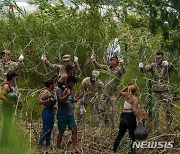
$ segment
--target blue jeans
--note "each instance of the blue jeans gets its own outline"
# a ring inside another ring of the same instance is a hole
[[[43,145],[44,140],[46,139],[46,146],[50,146],[51,135],[54,124],[54,109],[52,108],[53,109],[49,108],[44,108],[42,112],[43,128],[42,132],[41,132],[39,144],[40,146]]]

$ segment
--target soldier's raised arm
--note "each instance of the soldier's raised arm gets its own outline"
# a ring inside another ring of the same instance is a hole
[[[153,65],[155,64],[151,64],[144,66],[145,65],[141,62],[140,64],[139,62],[139,69],[140,71],[145,73],[148,72],[152,71]]]
[[[47,60],[44,61],[44,62],[46,65],[47,66],[55,70],[59,70],[64,69],[64,65],[57,64],[53,64],[51,63]]]
[[[95,67],[95,68],[99,69],[108,70],[108,66],[106,65],[99,64],[96,60],[95,56],[96,55],[92,54],[90,59],[92,63]]]
[[[24,56],[21,54],[19,58],[19,62],[17,62],[11,61],[11,52],[8,50],[6,49],[1,52],[1,57],[2,59],[0,61],[0,81],[4,81],[2,80],[6,81],[6,74],[10,71],[15,71],[23,67],[24,64],[23,63]]]
[[[165,59],[162,63],[162,65],[166,67],[168,70],[169,71],[173,71],[171,70],[175,69],[175,66],[171,63],[166,60]]]
[[[23,54],[20,54],[19,58],[17,59],[20,61],[16,62],[10,60],[10,65],[11,65],[13,66],[9,66],[13,68],[11,69],[15,71],[22,68],[23,68],[24,64],[23,62],[24,58]]]
[[[43,60],[46,65],[51,68],[59,72],[58,74],[60,78],[64,72],[65,74],[65,68],[67,65],[71,65],[71,56],[68,54],[67,54],[63,56],[62,59],[62,64],[51,64],[45,57],[45,60]]]
[[[15,70],[15,71],[20,69],[23,68],[24,64],[22,61],[18,61],[20,62],[11,62],[10,66],[11,64],[13,68],[14,66],[13,70]]]

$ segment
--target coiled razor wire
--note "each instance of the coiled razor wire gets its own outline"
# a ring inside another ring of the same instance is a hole
[[[85,122],[78,126],[79,145],[82,153],[111,153],[112,145],[117,134],[119,122],[118,122],[116,117],[116,124],[114,129],[110,128],[103,128],[99,125],[91,127],[91,123],[87,123]],[[29,137],[30,147],[34,147],[35,141],[37,144],[38,135],[41,130],[41,124],[42,124],[40,119],[34,119],[32,114],[34,109],[35,109],[35,105],[31,104],[32,108],[30,109],[27,103],[29,97],[33,97],[44,89],[21,88],[17,89],[24,94],[27,95],[21,96],[27,115],[26,119],[25,117],[26,129],[22,124],[20,127],[25,133],[27,128],[29,131]],[[178,130],[180,122],[180,120],[177,115],[173,112],[174,122],[170,129],[166,129],[166,125],[162,126],[160,130],[150,132],[147,140],[151,141],[156,139],[169,140],[167,139],[174,140],[178,144],[180,134]],[[57,51],[59,54],[59,58],[61,58],[62,50],[63,46],[67,46],[74,52],[73,55],[78,56],[77,53],[78,47],[83,44],[71,41],[66,42],[62,43]],[[71,137],[70,132],[66,130],[64,137],[64,142],[61,144],[64,145],[64,149],[67,153],[70,151]],[[128,145],[130,141],[127,138],[127,136],[125,136],[120,145],[119,153],[125,153],[129,149]],[[105,46],[95,49],[94,45],[99,43],[87,42],[82,45],[87,47],[93,54],[102,49],[105,49]],[[42,62],[40,61],[35,67],[32,62],[33,67],[29,68],[25,67],[28,72],[34,72],[40,75],[46,76],[52,72],[52,71],[44,73],[38,72],[37,69]],[[56,147],[57,126],[56,123],[53,130],[52,143],[53,147]],[[89,58],[82,69],[81,67],[80,78],[86,70],[87,65],[91,64]],[[43,45],[41,53],[46,53],[46,49],[50,43],[55,40],[50,40]],[[21,50],[22,54],[24,50],[26,50],[28,46],[32,45],[36,38],[34,38]],[[143,57],[148,62],[153,55],[147,58],[144,50],[142,56],[139,60],[140,63]],[[144,150],[152,153],[157,151],[159,149],[154,149],[150,151],[147,149]],[[173,85],[177,89],[174,91],[179,92],[179,85]],[[136,83],[139,73],[137,69],[137,75],[134,79],[135,83]],[[122,112],[122,108],[120,108],[118,113],[115,113],[118,118],[120,112]],[[70,44],[74,43],[76,44],[74,51],[71,45]],[[146,126],[149,127],[153,123],[155,119],[154,119]],[[53,153],[58,153],[58,149],[53,148]],[[142,98],[142,95],[148,95],[147,93],[143,92],[139,94]],[[175,145],[174,151],[178,151],[177,145]],[[14,43],[17,38],[16,36],[11,43]],[[91,99],[91,103],[96,98],[95,97]],[[155,104],[154,110],[158,110]],[[93,44],[93,47],[92,47],[88,44]],[[176,133],[170,133],[174,131]],[[123,149],[121,147],[123,143]],[[123,85],[125,83],[120,83]],[[33,103],[38,103],[37,101]],[[150,80],[147,77],[146,79]],[[147,86],[144,88],[147,89]],[[123,80],[123,76],[122,78],[121,80]],[[176,96],[179,98],[180,96]],[[162,117],[163,119],[166,117]]]

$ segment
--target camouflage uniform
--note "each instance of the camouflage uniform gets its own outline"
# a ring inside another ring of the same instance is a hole
[[[6,81],[6,75],[11,69],[11,71],[15,71],[21,67],[22,66],[22,62],[16,62],[10,61],[6,63],[1,59],[0,62],[0,81],[1,83],[5,81]]]
[[[46,64],[47,66],[54,70],[58,71],[58,77],[61,77],[63,73],[64,74],[66,71],[65,70],[65,66],[60,64],[52,64],[48,61]]]
[[[46,64],[46,65],[51,68],[57,71],[58,71],[58,77],[59,79],[62,75],[62,74],[66,73],[65,69],[65,65],[61,64],[51,64],[48,60]],[[71,60],[71,56],[68,54],[66,55],[64,55],[62,61],[64,61]],[[77,69],[77,66],[75,62],[72,66],[76,68],[74,69]]]
[[[88,105],[89,107],[90,105],[91,115],[91,119],[95,120],[96,117],[97,119],[97,115],[99,111],[98,106],[99,99],[100,97],[101,92],[102,94],[102,90],[104,86],[105,85],[101,82],[103,81],[97,80],[93,85],[91,82],[90,77],[86,77],[85,80],[84,78],[81,84],[81,93],[83,94],[83,98],[80,100],[79,105],[79,107],[81,106],[80,105],[84,105],[86,109]],[[79,112],[80,110],[79,111],[80,107],[79,109],[78,107],[77,121],[78,119],[79,121],[82,117]]]
[[[172,115],[171,117],[172,111],[172,104],[173,98],[171,93],[170,80],[170,73],[173,67],[172,64],[168,63],[170,64],[168,66],[162,65],[164,64],[159,65],[156,63],[152,63],[140,69],[141,72],[151,72],[153,78],[152,83],[152,91],[155,97],[153,97],[159,101],[154,101],[157,103],[153,105],[156,111],[154,115],[157,119],[159,117],[158,112],[159,114],[159,109],[160,105],[163,105],[166,113],[167,119],[170,123],[172,120]]]
[[[81,87],[81,93],[85,94],[84,95],[83,97],[84,97],[82,100],[84,105],[86,106],[90,103],[91,109],[94,109],[92,110],[97,111],[98,109],[98,104],[97,100],[99,99],[95,98],[96,97],[98,97],[100,93],[101,93],[104,86],[104,84],[99,80],[94,83],[96,84],[92,84],[90,80],[90,77],[86,77],[82,82]],[[93,102],[90,102],[91,100]],[[93,99],[94,96],[94,100]]]
[[[103,65],[99,64],[95,61],[93,62],[96,68],[104,70],[108,72],[109,72],[110,75],[109,78],[106,83],[104,87],[103,93],[101,96],[101,100],[99,105],[99,109],[101,113],[103,116],[104,122],[105,124],[109,124],[112,127],[114,127],[115,115],[114,117],[117,108],[118,94],[118,86],[120,82],[120,78],[125,72],[125,67],[124,63],[120,63],[113,71],[108,65]]]

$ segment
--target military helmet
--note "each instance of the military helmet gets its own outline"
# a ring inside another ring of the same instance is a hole
[[[17,102],[18,98],[18,97],[17,93],[13,92],[9,92],[5,94],[5,96],[8,100],[12,101]]]
[[[45,95],[44,95],[42,99],[43,100],[47,100],[51,98],[51,100],[50,101],[46,103],[46,106],[49,108],[54,108],[52,107],[56,104],[56,100],[53,94],[49,93]]]

